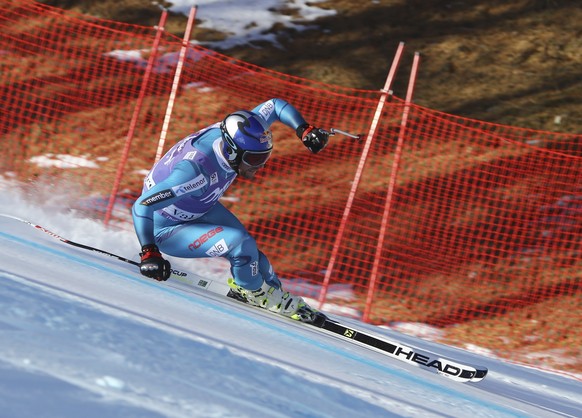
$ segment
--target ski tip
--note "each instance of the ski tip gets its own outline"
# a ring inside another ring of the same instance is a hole
[[[479,382],[485,378],[488,372],[488,369],[486,368],[476,368],[476,372],[474,376],[472,377],[470,381],[473,382]]]

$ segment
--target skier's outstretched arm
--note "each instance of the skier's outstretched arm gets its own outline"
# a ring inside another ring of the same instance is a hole
[[[274,98],[260,104],[253,109],[253,113],[257,113],[263,117],[269,126],[277,120],[295,130],[297,136],[301,139],[303,143],[311,152],[316,153],[326,147],[329,137],[329,133],[306,122],[301,113],[290,103],[280,98]]]

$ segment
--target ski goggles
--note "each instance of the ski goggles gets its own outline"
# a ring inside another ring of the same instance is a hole
[[[242,162],[253,168],[258,167],[264,166],[269,158],[271,154],[271,149],[266,151],[244,151],[242,155]]]

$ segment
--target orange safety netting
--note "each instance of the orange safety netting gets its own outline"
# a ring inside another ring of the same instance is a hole
[[[349,284],[356,299],[342,302],[369,312],[369,321],[416,321],[443,327],[503,317],[535,305],[544,313],[579,307],[582,267],[582,137],[517,128],[470,120],[409,104],[407,124],[401,125],[405,101],[387,95],[335,261],[330,284]],[[143,92],[143,104],[118,193],[118,202],[131,202],[140,191],[143,177],[153,162],[182,41],[162,32],[157,52],[152,50],[157,29],[95,19],[28,1],[2,0],[0,6],[0,133],[2,140],[1,172],[25,181],[48,182],[78,198],[109,197],[138,98]],[[283,278],[302,278],[320,284],[327,269],[364,143],[341,135],[333,136],[324,153],[311,155],[287,126],[273,125],[275,152],[269,164],[254,181],[238,180],[223,201],[248,227]],[[261,68],[192,44],[187,52],[167,138],[166,150],[182,137],[219,120],[235,109],[250,108],[274,96],[290,101],[314,125],[367,134],[383,92],[351,89],[298,78]],[[119,203],[112,214],[116,225],[131,229],[128,207]],[[150,54],[156,54],[145,92],[141,90]],[[376,250],[383,214],[388,214],[380,255]],[[94,205],[80,208],[102,218],[105,207]],[[373,289],[369,289],[374,261],[380,265]],[[399,136],[402,143],[399,164],[393,164]],[[394,186],[387,205],[389,182]],[[368,291],[374,296],[365,307]]]

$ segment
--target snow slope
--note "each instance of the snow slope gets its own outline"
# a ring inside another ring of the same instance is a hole
[[[582,383],[578,379],[519,366],[357,322],[353,319],[339,318],[353,326],[451,358],[488,367],[489,375],[480,383],[458,383],[322,333],[316,329],[200,291],[186,292],[169,283],[157,283],[141,277],[134,267],[107,256],[70,246],[31,226],[0,215],[0,407],[1,418],[48,417],[391,417],[525,417],[582,416]],[[65,238],[135,259],[138,246],[133,233],[106,231],[100,224],[59,214],[48,214],[5,188],[0,199],[0,213],[18,216],[42,225]],[[186,266],[202,276],[216,277],[224,267],[216,258]],[[177,259],[174,266],[185,269]]]

